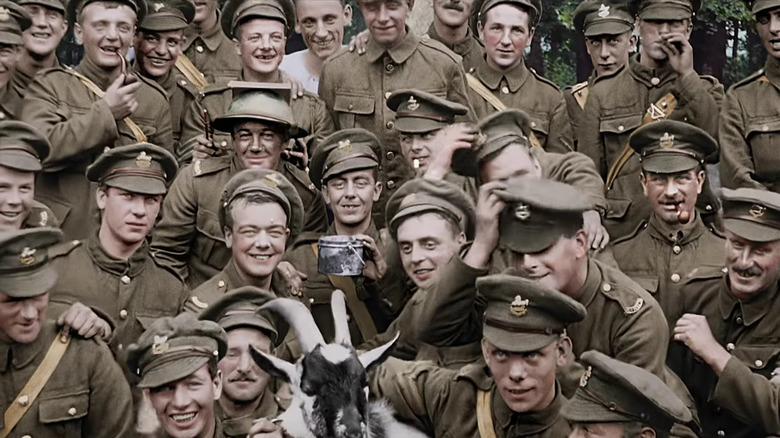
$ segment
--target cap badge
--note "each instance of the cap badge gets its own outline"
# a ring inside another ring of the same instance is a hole
[[[351,143],[349,139],[347,139],[338,142],[338,150],[342,152],[348,153],[352,151],[352,147]]]
[[[521,296],[517,295],[514,300],[510,305],[510,311],[514,316],[519,317],[524,317],[527,313],[527,308],[530,302],[528,299],[523,300]]]
[[[667,131],[659,140],[659,144],[661,148],[670,148],[674,146],[674,136],[669,134]]]
[[[135,161],[136,167],[147,169],[145,168],[150,168],[152,163],[152,157],[146,154],[146,152],[142,151],[137,157]]]
[[[412,95],[409,99],[408,104],[408,109],[411,111],[416,111],[420,106],[419,104],[413,96]]]
[[[27,247],[25,247],[20,255],[20,263],[25,266],[29,266],[36,262],[35,256],[36,249],[32,249]]]
[[[588,382],[588,381],[592,375],[592,367],[589,366],[581,376],[579,384],[580,387],[586,387]]]
[[[529,219],[531,215],[530,207],[526,204],[521,204],[516,205],[515,212],[515,217],[520,220],[524,221]]]
[[[0,22],[4,22],[9,20],[11,17],[10,12],[7,8],[3,7],[0,7]]]
[[[168,340],[167,336],[154,336],[154,343],[152,349],[152,354],[157,355],[163,354],[167,352],[170,346],[167,341]]]
[[[610,6],[605,5],[601,3],[598,14],[599,17],[604,18],[608,17],[610,14]]]
[[[761,217],[765,214],[766,209],[764,206],[758,205],[753,205],[750,209],[749,211],[750,215],[757,219]]]
[[[480,147],[487,143],[488,137],[484,133],[480,132],[477,136],[475,144],[476,147]]]
[[[159,12],[165,5],[162,3],[158,3],[160,2],[156,3],[155,3],[153,7],[154,11],[155,12]]]
[[[278,187],[279,183],[279,181],[276,174],[269,174],[264,177],[263,181],[266,186],[270,188],[274,188]]]

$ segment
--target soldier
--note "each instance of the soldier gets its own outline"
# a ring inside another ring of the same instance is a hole
[[[478,64],[484,54],[483,46],[469,26],[471,17],[476,0],[433,0],[433,20],[427,34],[430,38],[440,42],[454,52],[462,57],[462,64],[467,71]]]
[[[248,435],[256,419],[277,417],[286,407],[271,388],[271,377],[257,366],[250,353],[254,349],[269,354],[273,354],[277,333],[273,317],[264,313],[258,313],[259,307],[276,297],[256,287],[246,286],[233,291],[215,302],[199,316],[199,319],[217,322],[227,333],[227,354],[219,361],[218,368],[221,372],[222,382],[222,394],[215,406],[215,414],[217,421],[221,423],[225,437],[243,438]]]
[[[303,206],[292,184],[277,172],[261,169],[249,169],[238,173],[225,185],[219,207],[219,224],[224,234],[226,248],[232,255],[223,270],[193,290],[185,306],[186,310],[198,313],[226,294],[240,287],[253,286],[269,291],[280,297],[290,296],[285,279],[275,273],[283,257],[288,242],[293,242],[300,232],[303,216]]]
[[[779,164],[771,146],[780,127],[775,123],[778,119],[771,108],[775,108],[780,98],[780,92],[774,84],[780,84],[780,50],[776,44],[780,28],[780,1],[747,1],[752,5],[752,13],[756,21],[756,29],[768,54],[764,68],[732,86],[727,94],[723,109],[720,116],[720,128],[718,132],[718,140],[721,146],[721,178],[725,187],[733,188],[746,187],[780,192],[778,173]]]
[[[344,49],[326,61],[320,83],[320,95],[325,102],[338,129],[363,128],[377,136],[382,146],[380,179],[385,185],[380,201],[374,204],[374,219],[377,224],[384,224],[385,204],[394,191],[407,179],[414,175],[404,161],[395,127],[394,114],[384,103],[393,91],[410,86],[413,82],[417,89],[434,93],[442,97],[470,108],[470,104],[467,96],[464,73],[458,57],[439,43],[428,38],[420,38],[407,31],[406,22],[414,0],[359,0],[358,3],[370,33],[365,53],[361,54]]]
[[[8,437],[132,437],[132,405],[130,389],[108,348],[102,343],[81,338],[57,327],[55,322],[46,320],[49,292],[57,281],[57,274],[49,264],[47,250],[62,240],[62,232],[48,227],[2,233],[0,244],[0,398],[4,416],[0,423],[0,435]]]
[[[694,272],[682,288],[679,312],[680,317],[673,330],[674,342],[669,353],[669,363],[685,382],[693,395],[701,418],[705,436],[750,437],[779,435],[780,431],[780,416],[777,403],[778,387],[772,380],[778,373],[778,351],[776,343],[766,341],[778,335],[780,325],[776,316],[780,305],[777,295],[780,272],[780,195],[763,190],[743,188],[735,190],[722,189],[723,221],[726,232],[725,269],[703,268]]]
[[[569,438],[601,437],[606,438],[644,438],[667,437],[674,423],[684,424],[692,421],[691,412],[685,405],[659,378],[636,366],[616,360],[598,351],[587,351],[581,356],[582,363],[588,367],[572,400],[563,407],[561,415],[571,423],[573,430]]]
[[[151,255],[146,240],[158,217],[162,199],[177,170],[175,158],[164,149],[150,144],[143,143],[114,148],[100,156],[87,170],[87,178],[98,185],[96,199],[101,221],[100,227],[85,240],[68,242],[49,251],[60,280],[50,296],[56,310],[77,302],[99,309],[111,321],[116,323],[115,333],[111,340],[111,346],[120,363],[124,363],[125,349],[138,338],[154,319],[177,314],[187,297],[187,291],[182,279],[170,270],[161,266]]]
[[[477,27],[480,39],[485,44],[485,55],[469,72],[469,95],[477,118],[481,119],[495,112],[510,108],[516,108],[525,111],[531,119],[531,142],[547,151],[568,152],[574,150],[573,136],[563,95],[556,85],[526,67],[523,55],[526,45],[532,42],[534,31],[540,20],[542,12],[542,0],[486,0],[478,3],[479,11]]]
[[[324,201],[305,173],[280,157],[287,140],[303,134],[296,124],[287,101],[279,93],[283,85],[277,90],[264,88],[267,84],[242,84],[252,88],[236,89],[236,96],[224,115],[214,120],[214,127],[232,135],[233,147],[227,156],[195,161],[180,172],[163,204],[163,218],[156,227],[152,247],[157,257],[185,278],[190,288],[194,288],[215,275],[226,266],[230,258],[230,252],[222,238],[223,230],[218,218],[222,191],[228,181],[242,169],[257,168],[279,171],[295,188],[304,205],[305,216],[303,230],[327,230],[327,219]]]
[[[188,0],[166,0],[166,2],[156,2],[151,4],[151,10],[139,25],[134,42],[136,60],[134,64],[134,71],[160,85],[167,93],[169,100],[175,154],[179,163],[188,163],[192,160],[191,151],[182,150],[180,142],[182,128],[181,121],[184,112],[198,97],[199,90],[175,67],[182,52],[184,42],[184,30],[192,21],[195,14],[195,6]]]
[[[693,16],[701,6],[701,0],[634,0],[630,6],[639,13],[637,27],[640,38],[641,55],[631,59],[627,67],[609,78],[598,78],[591,88],[580,126],[578,150],[592,158],[606,183],[607,197],[610,204],[605,217],[605,225],[613,238],[622,237],[634,230],[640,222],[650,216],[650,203],[642,194],[639,160],[628,142],[629,135],[640,126],[662,119],[669,119],[687,122],[702,129],[714,137],[718,126],[717,116],[723,97],[723,88],[715,78],[698,75],[693,68],[693,49],[689,43]],[[713,216],[717,211],[717,204],[706,183],[699,205],[705,215]]]
[[[128,0],[106,2],[101,0],[85,0],[68,2],[68,20],[74,23],[75,36],[85,45],[85,58],[76,69],[54,68],[41,72],[29,87],[22,107],[21,118],[42,131],[52,143],[52,152],[44,163],[44,169],[37,182],[37,198],[53,209],[62,222],[63,231],[68,238],[86,238],[95,224],[93,220],[95,187],[84,177],[84,171],[105,148],[143,142],[148,142],[172,151],[172,138],[169,108],[164,90],[155,83],[143,77],[127,73],[126,55],[131,45],[137,19],[143,20],[147,6],[143,1]]]
[[[222,29],[228,37],[233,38],[241,59],[241,72],[230,79],[241,81],[265,83],[281,83],[285,78],[279,67],[284,55],[286,41],[295,21],[295,11],[291,0],[232,0],[225,4],[221,21]],[[211,135],[205,113],[210,118],[223,116],[233,97],[229,83],[223,81],[204,90],[202,99],[192,104],[184,115],[182,141],[195,145],[194,158],[204,158],[225,154],[230,148],[230,140],[226,134]],[[313,150],[322,139],[334,131],[334,126],[323,101],[310,92],[293,96],[294,100],[290,104],[297,125],[308,133],[303,138],[294,140],[292,150],[305,157],[309,150]],[[308,160],[304,159],[300,167],[305,169]]]
[[[5,0],[0,3],[0,13],[3,18],[0,22],[0,121],[9,119],[14,120],[18,118],[23,94],[17,92],[13,86],[13,81],[20,55],[23,50],[23,32],[32,25],[31,17],[26,10],[14,3]]]
[[[352,20],[352,7],[344,0],[295,0],[295,10],[297,19],[295,29],[302,37],[307,49],[293,53],[284,56],[279,68],[294,79],[302,83],[306,90],[314,94],[318,93],[319,83],[324,63],[327,59],[341,49],[343,41],[344,29]]]
[[[653,295],[667,316],[680,304],[679,288],[683,279],[696,268],[702,266],[723,266],[724,241],[719,232],[705,226],[694,206],[705,182],[704,159],[718,149],[714,139],[701,129],[683,122],[671,121],[660,121],[635,130],[629,140],[632,148],[638,155],[642,167],[640,176],[644,192],[652,207],[652,215],[632,233],[614,242],[613,253],[620,269]],[[671,328],[677,319],[666,319]]]
[[[585,47],[590,58],[593,70],[587,81],[565,88],[563,91],[567,106],[567,111],[571,121],[576,143],[583,110],[587,101],[591,86],[597,77],[603,78],[611,76],[619,72],[629,61],[629,56],[636,48],[637,39],[633,33],[634,25],[634,16],[628,11],[627,2],[592,0],[585,0],[574,11],[574,22],[576,30],[585,36]]]
[[[37,227],[55,227],[59,224],[50,209],[43,204],[34,200],[36,175],[42,168],[41,163],[49,154],[51,147],[45,136],[33,127],[22,122],[10,121],[0,122],[0,231],[6,231]]]
[[[194,2],[196,12],[191,25],[185,29],[183,52],[177,63],[177,68],[191,83],[196,84],[198,88],[203,89],[209,85],[226,79],[235,77],[241,72],[241,62],[231,38],[225,35],[220,24],[219,0],[198,0]]]
[[[21,52],[16,71],[12,80],[13,86],[18,95],[23,96],[27,88],[37,73],[42,70],[59,66],[56,50],[68,28],[68,23],[65,17],[65,5],[61,0],[22,0],[17,3],[25,9],[31,15],[32,25],[23,33],[24,47]]]
[[[198,321],[193,315],[184,313],[174,317],[158,318],[128,350],[127,368],[140,379],[138,386],[145,393],[139,416],[138,432],[145,435],[173,437],[185,437],[225,438],[222,426],[215,416],[216,401],[220,398],[222,389],[221,373],[218,368],[218,362],[226,355],[227,347],[226,332],[214,321]]]
[[[564,334],[567,326],[582,320],[587,315],[583,306],[565,295],[512,275],[493,275],[477,279],[477,289],[487,302],[483,325],[482,352],[484,363],[468,365],[458,370],[445,370],[427,362],[404,363],[391,358],[379,367],[370,380],[370,390],[375,396],[389,398],[399,418],[412,424],[432,436],[483,437],[565,437],[570,431],[569,424],[558,414],[565,401],[555,377],[556,369],[571,359],[571,340]]]

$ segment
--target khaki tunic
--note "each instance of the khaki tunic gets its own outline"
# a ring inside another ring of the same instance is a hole
[[[34,200],[32,204],[30,213],[22,225],[22,229],[45,227],[59,228],[59,221],[51,210],[44,204]]]
[[[229,438],[246,438],[254,420],[262,418],[272,419],[284,412],[285,408],[280,398],[275,395],[268,386],[263,394],[258,407],[250,414],[240,417],[230,418],[221,407],[220,402],[215,402],[214,409],[214,414],[217,420],[221,425],[224,437]]]
[[[652,294],[661,306],[670,328],[676,324],[676,320],[669,319],[676,315],[680,300],[679,290],[684,280],[696,268],[702,266],[713,266],[722,267],[725,259],[725,239],[713,228],[707,228],[698,215],[684,228],[677,230],[671,228],[656,216],[651,214],[650,219],[642,224],[635,232],[628,236],[615,241],[612,250],[620,270]]]
[[[50,207],[62,222],[62,228],[67,238],[85,238],[98,225],[95,192],[97,185],[88,181],[85,176],[85,170],[104,149],[137,142],[126,123],[114,119],[106,103],[88,90],[82,82],[68,70],[63,68],[54,68],[41,71],[28,89],[22,106],[20,119],[36,127],[47,136],[52,145],[52,151],[36,181],[36,198]],[[130,117],[144,132],[149,142],[173,152],[173,143],[168,102],[164,90],[155,83],[139,76],[142,85],[137,92],[136,97],[139,107]],[[90,79],[104,91],[110,85],[100,69],[86,59],[76,70]]]
[[[391,358],[379,366],[370,379],[370,388],[372,395],[389,400],[399,419],[412,425],[430,436],[438,438],[480,438],[477,421],[477,390],[490,391],[492,417],[496,438],[524,437],[543,438],[556,438],[567,437],[571,431],[568,422],[559,413],[565,400],[558,387],[552,404],[538,413],[515,413],[506,405],[486,367],[478,364],[464,366],[459,371],[440,368],[429,362],[405,362]]]
[[[220,198],[224,187],[231,178],[241,170],[237,157],[231,155],[195,161],[182,169],[170,188],[162,206],[162,218],[154,229],[151,248],[159,263],[169,267],[185,279],[189,288],[195,288],[218,273],[231,258],[231,253],[225,244],[222,228],[219,223]],[[280,171],[295,187],[303,202],[305,212],[304,231],[323,231],[327,229],[326,208],[321,193],[317,191],[304,172],[287,162],[282,162]]]
[[[0,90],[0,121],[18,120],[23,98],[23,95],[18,93],[10,82]]]
[[[587,98],[596,76],[593,71],[587,81],[576,84],[572,86],[567,86],[562,90],[566,104],[567,111],[571,124],[574,137],[574,149],[579,150],[578,145],[580,133],[581,120],[584,114],[584,104],[587,102]]]
[[[477,65],[484,56],[484,47],[470,29],[467,30],[467,34],[465,38],[453,44],[448,43],[437,33],[432,22],[426,35],[432,39],[439,42],[462,58],[462,65],[466,71]]]
[[[122,371],[104,344],[74,336],[56,369],[37,398],[10,434],[9,438],[20,438],[27,436],[38,438],[117,437],[134,437],[133,414],[130,388],[122,375]],[[53,322],[45,322],[37,339],[29,344],[10,344],[0,339],[0,411],[4,412],[15,400],[41,362],[58,333],[58,329]],[[4,418],[0,415],[0,431],[4,431]]]
[[[476,78],[509,108],[520,109],[528,114],[532,130],[544,150],[561,153],[573,151],[574,146],[572,129],[562,92],[554,83],[537,74],[534,70],[527,68],[524,61],[511,70],[503,73],[496,71],[490,67],[485,59],[481,58],[476,66],[471,68],[469,72]],[[488,102],[475,91],[469,87],[469,96],[474,108],[476,117],[481,119],[498,111]]]
[[[185,29],[185,44],[183,52],[197,69],[201,72],[207,81],[212,84],[225,79],[235,78],[241,71],[241,61],[236,51],[234,43],[223,33],[218,16],[216,24],[212,29],[205,31],[201,34],[196,34],[192,27]]]
[[[705,315],[713,335],[720,344],[733,355],[719,379],[709,366],[698,358],[683,344],[673,343],[670,348],[669,363],[685,382],[695,399],[704,432],[702,436],[711,437],[721,436],[738,438],[776,436],[780,435],[780,407],[777,402],[780,391],[777,385],[770,383],[771,374],[780,364],[780,305],[779,286],[775,284],[745,301],[739,301],[729,292],[728,277],[722,270],[715,268],[702,268],[692,275],[690,279],[682,288],[682,312]]]
[[[583,154],[574,152],[560,153],[546,152],[538,148],[531,148],[531,155],[538,160],[544,178],[565,183],[574,186],[587,196],[593,208],[603,214],[608,208],[607,201],[604,196],[603,182],[591,160]]]
[[[465,75],[458,56],[436,41],[407,32],[406,39],[392,48],[386,50],[369,37],[366,52],[362,55],[343,49],[325,62],[320,81],[319,94],[325,102],[337,129],[364,128],[377,136],[382,146],[382,164],[380,179],[386,185],[378,202],[373,204],[374,221],[383,229],[385,204],[396,188],[415,175],[403,157],[395,124],[395,113],[387,107],[386,100],[393,91],[413,87],[471,108],[466,88]],[[471,109],[469,115],[456,121],[476,121]]]
[[[669,93],[673,93],[679,103],[669,119],[688,122],[704,130],[715,138],[718,128],[718,113],[724,96],[723,87],[715,78],[694,73],[682,79],[670,66],[658,69],[651,69],[640,64],[637,57],[631,59],[629,65],[613,76],[596,79],[591,88],[579,129],[578,150],[591,158],[605,181],[609,170],[627,144],[629,136],[641,125],[648,108]],[[606,195],[610,206],[605,218],[605,225],[613,238],[621,237],[631,232],[650,215],[650,205],[642,190],[639,174],[641,167],[638,157],[635,153],[623,168]],[[705,212],[713,213],[717,211],[717,201],[709,196],[709,184],[705,182],[706,186],[697,206]]]
[[[763,69],[731,87],[727,94],[720,117],[720,128],[718,136],[721,158],[721,179],[724,186],[730,188],[746,187],[780,192],[780,159],[777,153],[776,145],[780,134],[780,113],[777,108],[780,103],[780,60],[770,57]]]

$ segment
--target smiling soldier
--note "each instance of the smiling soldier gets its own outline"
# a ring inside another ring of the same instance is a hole
[[[24,48],[21,52],[16,72],[12,81],[15,90],[22,97],[25,93],[27,88],[37,73],[45,69],[59,66],[56,50],[67,30],[69,24],[65,18],[65,9],[64,2],[57,0],[22,0],[17,3],[24,8],[30,15],[32,19],[32,24],[24,34]]]

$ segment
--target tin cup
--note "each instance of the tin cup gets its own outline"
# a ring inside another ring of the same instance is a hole
[[[364,246],[363,242],[351,236],[322,236],[318,242],[318,268],[319,272],[327,275],[342,276],[361,276],[365,267],[364,256]]]

